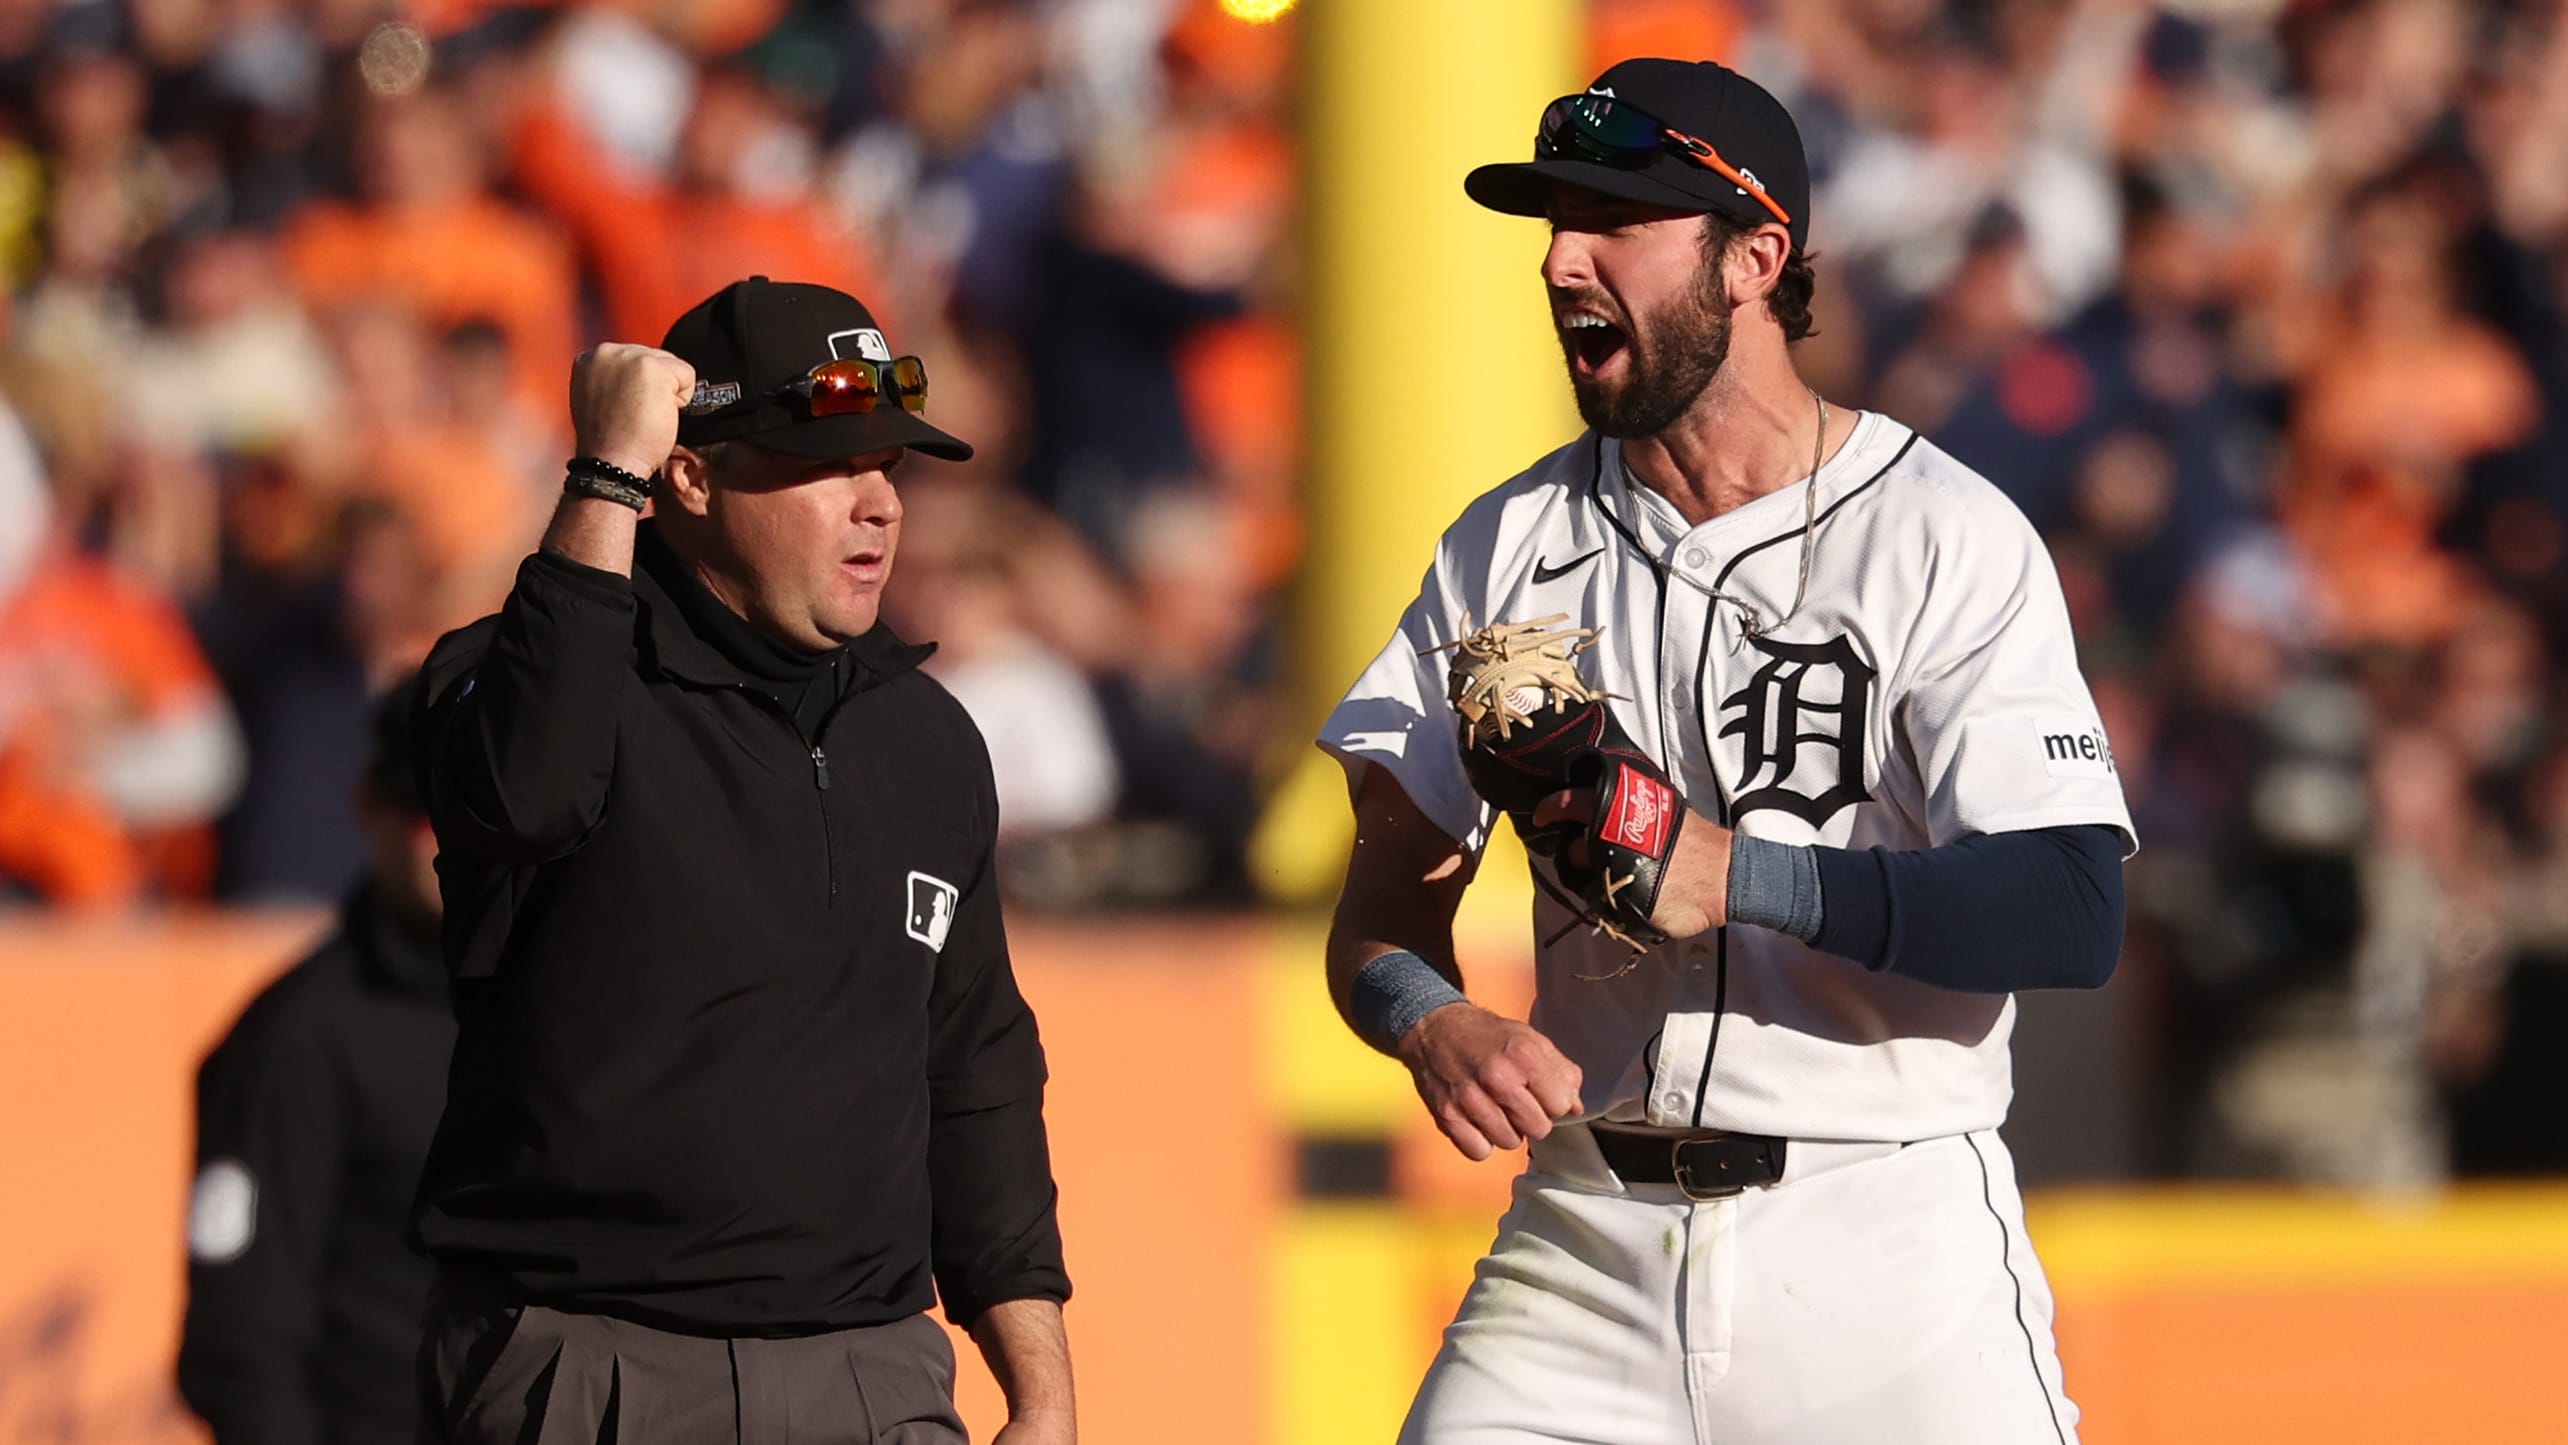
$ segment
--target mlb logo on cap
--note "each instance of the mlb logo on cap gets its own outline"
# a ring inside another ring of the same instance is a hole
[[[833,359],[845,359],[851,354],[864,359],[878,361],[889,361],[894,359],[886,338],[880,330],[868,327],[844,330],[833,333],[826,339]]]

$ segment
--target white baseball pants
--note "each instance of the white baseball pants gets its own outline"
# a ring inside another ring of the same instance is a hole
[[[1508,1213],[1423,1384],[1399,1440],[1412,1445],[2075,1445],[2078,1409],[2066,1398],[2052,1336],[2053,1300],[2025,1232],[2011,1158],[1993,1130],[1910,1145],[1792,1145],[1782,1181],[1725,1199],[1693,1203],[1669,1185],[1622,1186],[1608,1171],[1585,1127],[1565,1127],[1535,1146]]]

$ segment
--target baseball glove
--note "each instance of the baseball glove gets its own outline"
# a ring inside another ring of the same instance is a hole
[[[1477,793],[1511,816],[1530,850],[1553,859],[1556,874],[1586,902],[1588,921],[1639,950],[1666,939],[1649,921],[1685,810],[1682,797],[1662,769],[1621,729],[1607,704],[1612,695],[1587,686],[1574,661],[1599,635],[1596,628],[1552,629],[1566,613],[1474,629],[1466,615],[1461,639],[1420,654],[1450,653],[1448,696],[1459,718],[1461,760]],[[1536,828],[1531,817],[1541,800],[1567,788],[1588,793],[1594,805],[1592,823]]]

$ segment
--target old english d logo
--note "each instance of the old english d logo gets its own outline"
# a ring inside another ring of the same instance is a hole
[[[1722,700],[1721,738],[1740,737],[1744,756],[1733,820],[1766,807],[1788,811],[1818,829],[1838,811],[1866,798],[1864,754],[1868,703],[1876,671],[1858,655],[1849,637],[1842,635],[1822,644],[1789,643],[1751,636],[1748,642],[1770,659],[1736,692]],[[1818,719],[1834,718],[1834,729],[1818,730]]]
[[[952,884],[922,872],[913,871],[908,874],[908,909],[906,931],[911,938],[940,953],[947,939],[954,918],[958,892]]]

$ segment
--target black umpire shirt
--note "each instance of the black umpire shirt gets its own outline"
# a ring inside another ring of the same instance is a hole
[[[528,559],[502,612],[442,640],[426,664],[428,800],[436,826],[459,1030],[445,1113],[421,1185],[416,1234],[433,1256],[525,1300],[701,1335],[787,1336],[896,1320],[942,1301],[958,1323],[1011,1298],[1067,1298],[1040,1098],[1046,1074],[1034,1019],[1013,981],[992,865],[997,811],[986,748],[966,712],[916,665],[928,654],[880,626],[839,651],[810,658],[777,646],[712,599],[646,522],[632,580],[542,553]]]
[[[260,994],[203,1064],[198,1077],[197,1187],[190,1220],[189,1290],[178,1368],[180,1390],[222,1445],[411,1445],[416,1431],[414,1368],[430,1266],[404,1245],[403,1230],[438,1117],[455,1030],[434,923],[402,920],[361,891],[345,908],[334,936]]]

